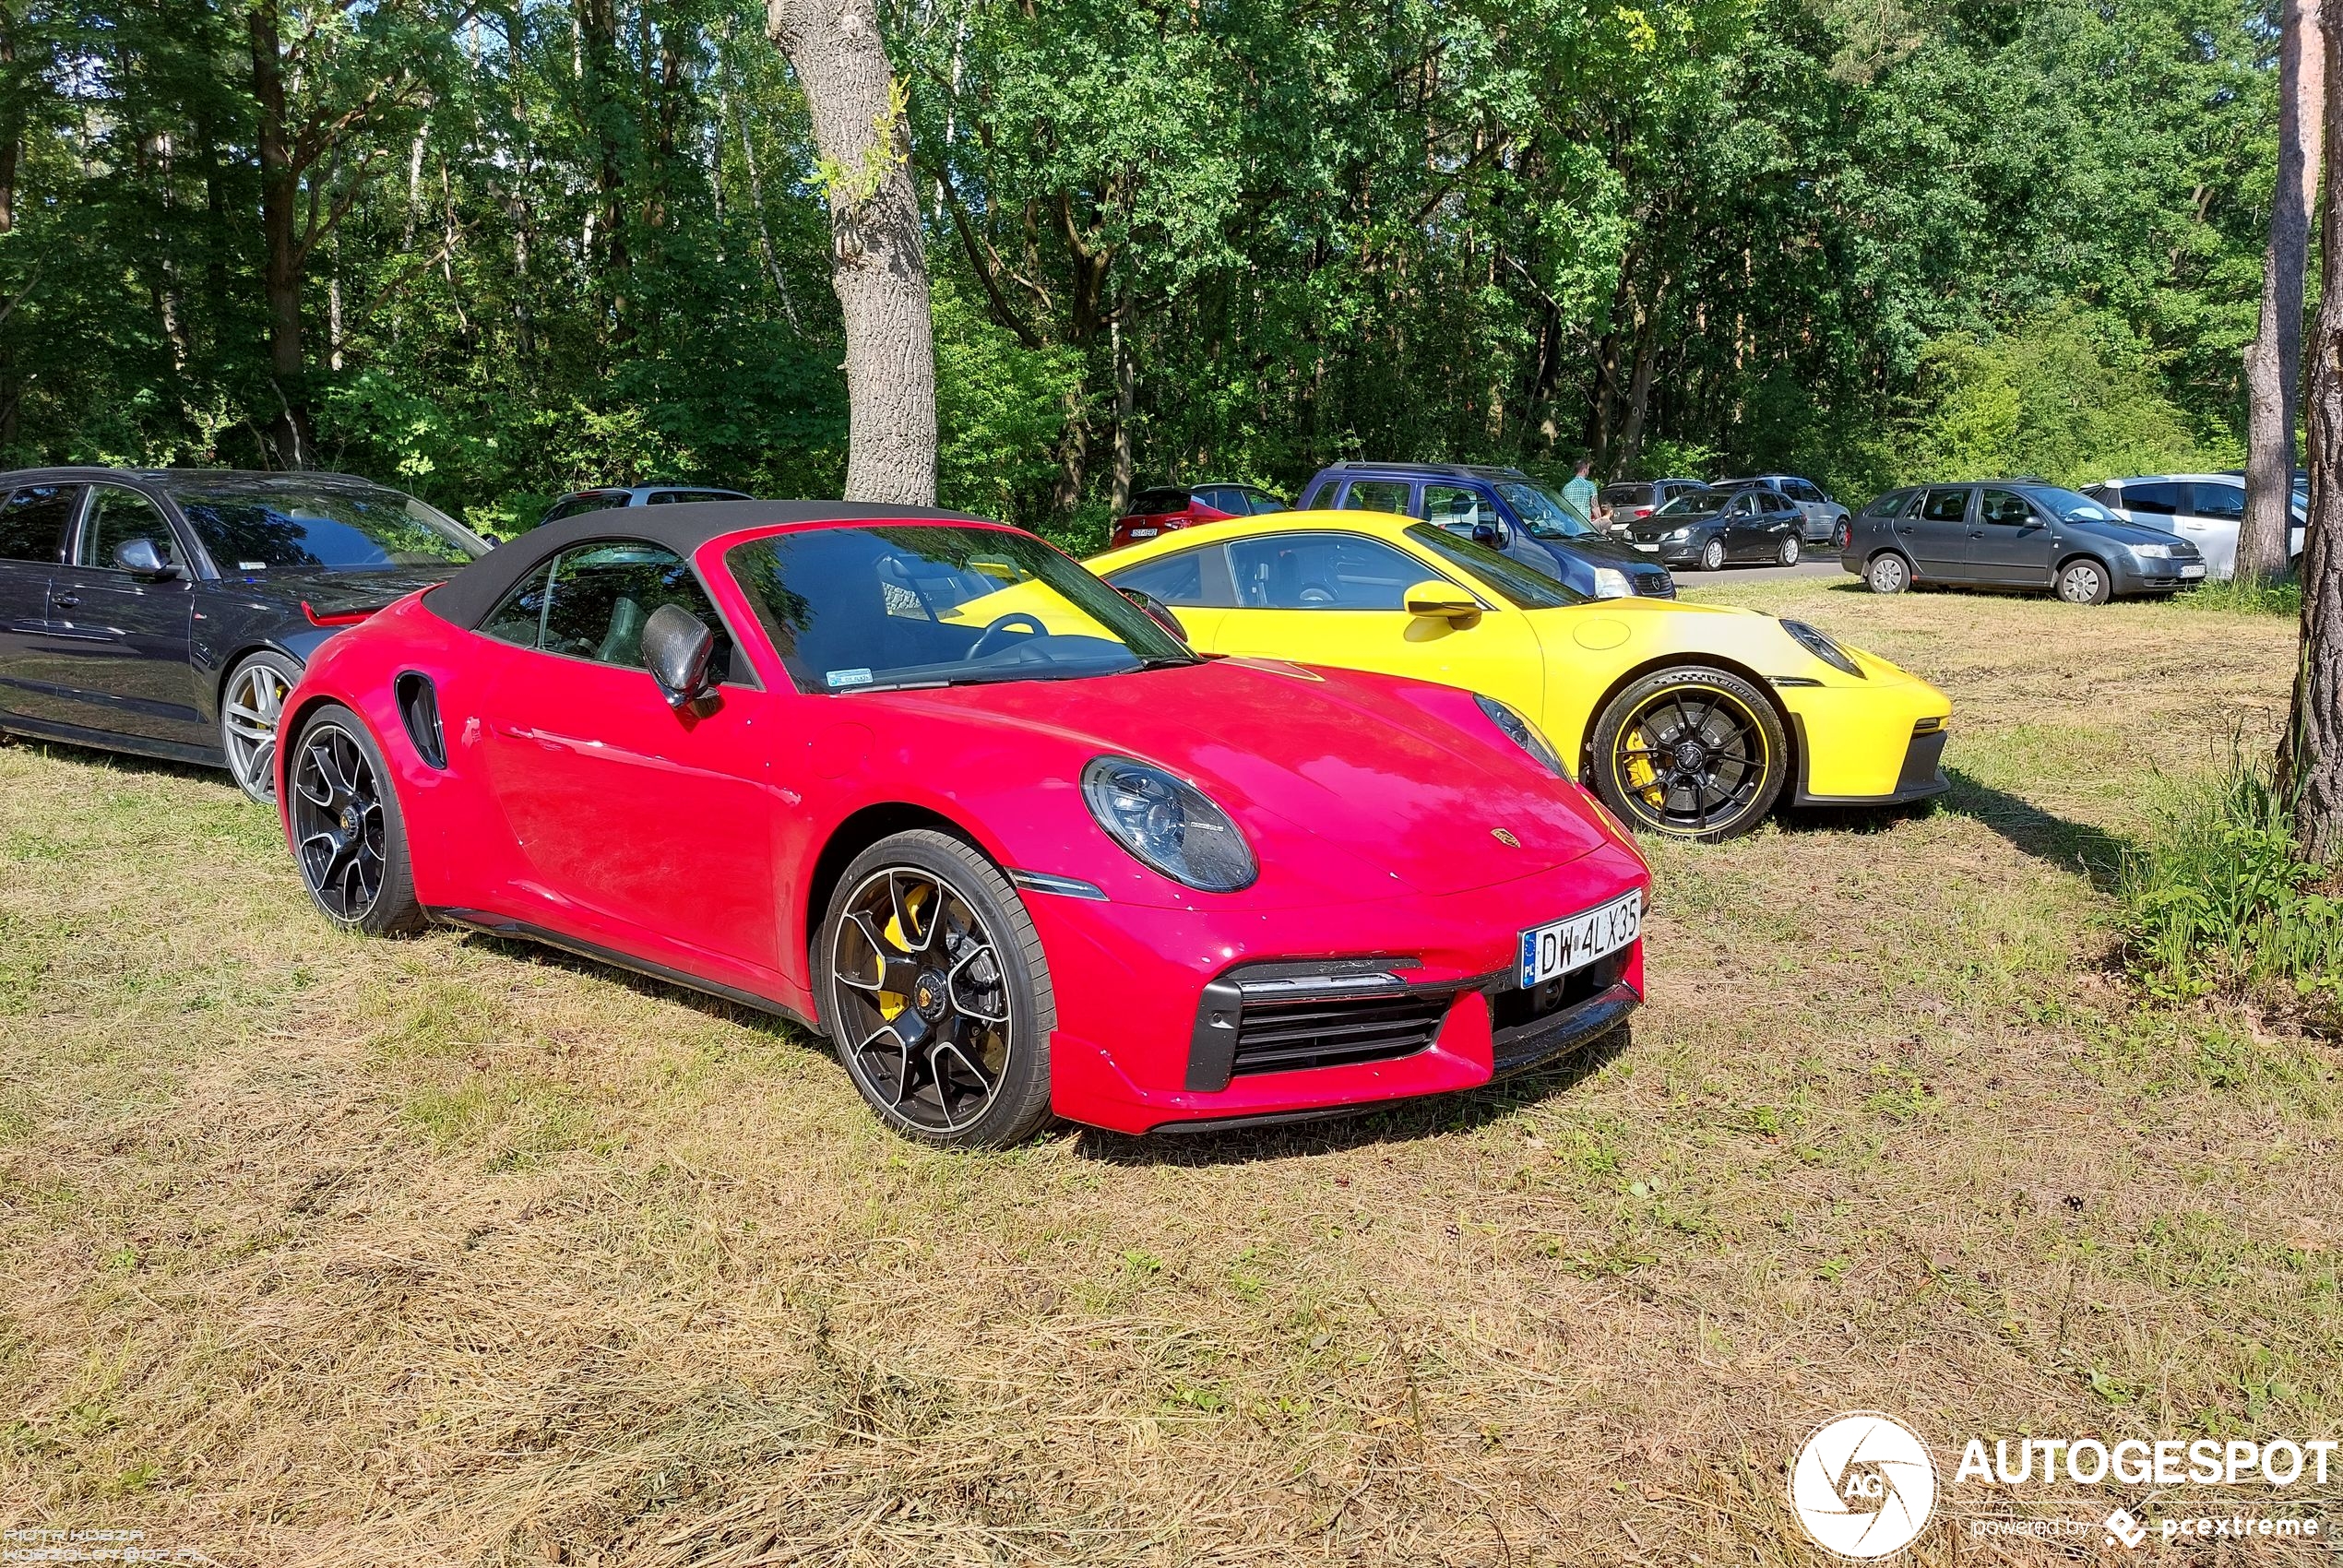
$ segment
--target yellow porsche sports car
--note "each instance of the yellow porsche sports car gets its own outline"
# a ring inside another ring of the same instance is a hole
[[[1888,804],[1924,799],[1949,787],[1939,769],[1951,705],[1931,683],[1806,625],[1746,610],[1639,598],[1590,600],[1487,547],[1432,524],[1375,512],[1285,512],[1193,527],[1092,558],[1089,567],[1125,593],[1174,616],[1197,651],[1368,670],[1464,687],[1518,709],[1617,814],[1635,826],[1678,837],[1719,839],[1751,828],[1785,796],[1794,804]]]

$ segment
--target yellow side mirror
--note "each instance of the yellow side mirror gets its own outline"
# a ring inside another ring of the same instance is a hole
[[[1413,616],[1445,620],[1453,624],[1468,624],[1481,614],[1481,606],[1473,595],[1457,585],[1439,579],[1430,579],[1416,584],[1406,591],[1404,601],[1407,612]]]

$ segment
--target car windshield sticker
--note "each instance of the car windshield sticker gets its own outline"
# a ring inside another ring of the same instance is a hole
[[[828,671],[826,677],[827,684],[832,688],[867,684],[873,682],[873,671],[867,667]]]

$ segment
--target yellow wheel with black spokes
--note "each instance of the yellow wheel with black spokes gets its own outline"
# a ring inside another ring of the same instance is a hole
[[[1772,809],[1789,778],[1790,757],[1782,721],[1767,696],[1750,682],[1732,672],[1709,667],[1689,666],[1655,672],[1630,684],[1606,706],[1595,727],[1590,782],[1612,811],[1635,828],[1687,838],[1716,841],[1749,830]]]

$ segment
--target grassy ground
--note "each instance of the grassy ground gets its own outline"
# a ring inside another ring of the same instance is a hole
[[[2283,619],[1945,595],[1876,599],[1814,579],[1731,588],[1720,596],[1801,616],[1931,674],[1956,696],[1955,792],[1931,814],[1790,822],[1721,849],[1657,848],[1651,1000],[1624,1045],[1580,1070],[1332,1127],[1149,1143],[1068,1130],[1000,1156],[937,1156],[881,1134],[822,1051],[748,1015],[541,952],[445,932],[400,944],[339,940],[310,913],[269,819],[217,777],[22,746],[0,748],[0,1525],[123,1527],[232,1563],[1812,1562],[1781,1497],[1785,1460],[1816,1421],[1852,1407],[1897,1411],[1928,1435],[2343,1433],[2336,1055],[2218,1012],[2141,1009],[2111,974],[2109,871],[2170,776],[2205,765],[2238,709],[2274,724],[2292,646]],[[1935,1527],[1922,1561],[2026,1561]]]

